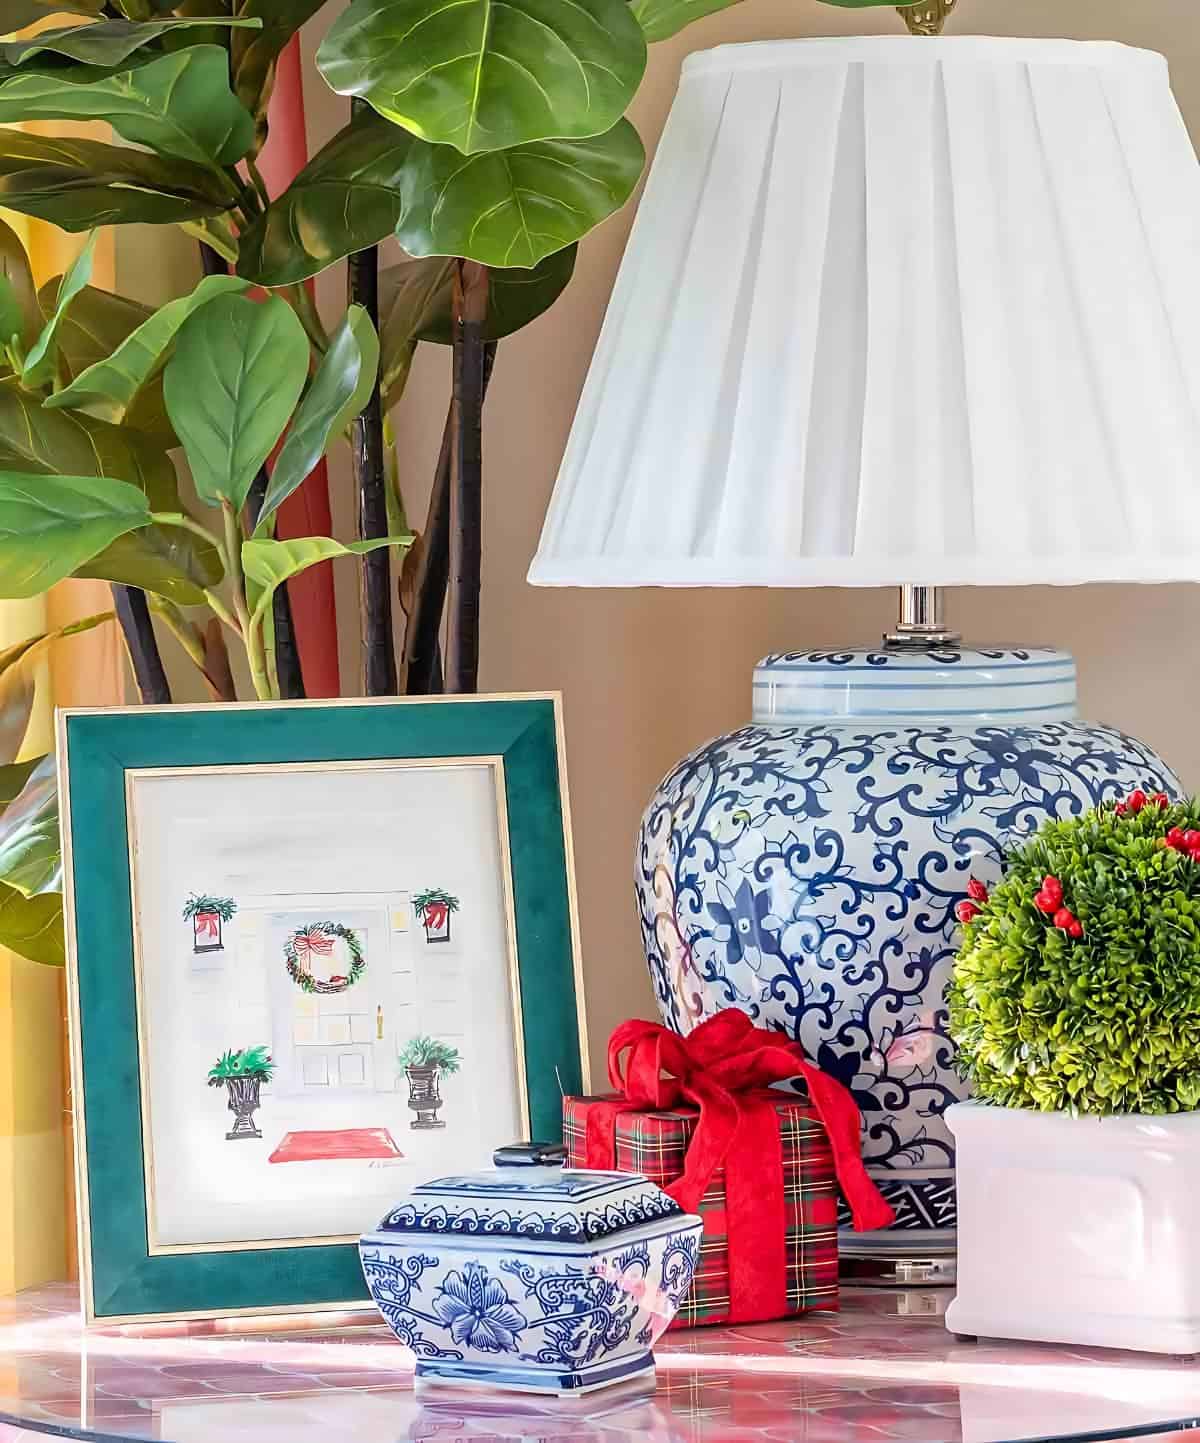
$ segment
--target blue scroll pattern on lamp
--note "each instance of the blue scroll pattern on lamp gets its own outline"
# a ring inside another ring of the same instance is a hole
[[[963,650],[913,656],[880,652],[801,653],[770,658],[756,672],[756,722],[701,747],[669,774],[647,808],[640,836],[636,882],[643,938],[660,1009],[667,1024],[684,1033],[725,1006],[741,1007],[757,1022],[799,1038],[811,1058],[849,1087],[863,1115],[864,1157],[905,1229],[954,1226],[953,1143],[941,1113],[965,1094],[954,1068],[943,995],[959,933],[953,911],[972,875],[990,885],[999,878],[1002,851],[1052,818],[1067,817],[1140,786],[1179,795],[1179,782],[1150,748],[1111,728],[1065,719],[1074,716],[1074,664],[1061,652]],[[814,708],[836,710],[838,715],[799,724]]]

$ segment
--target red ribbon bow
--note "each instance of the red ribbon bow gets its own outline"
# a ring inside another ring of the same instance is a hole
[[[197,929],[196,927],[196,936],[204,936],[217,937],[219,933],[217,914],[212,912],[202,912],[196,914]]]
[[[757,1028],[743,1012],[728,1008],[700,1025],[684,1038],[657,1024],[634,1020],[619,1025],[611,1036],[608,1051],[609,1078],[620,1098],[592,1103],[587,1109],[586,1154],[588,1168],[613,1169],[616,1159],[615,1134],[618,1115],[631,1110],[668,1110],[686,1101],[698,1107],[700,1115],[687,1150],[683,1175],[664,1190],[686,1210],[695,1212],[717,1169],[729,1162],[725,1175],[728,1216],[732,1315],[743,1321],[780,1316],[786,1312],[786,1250],[782,1144],[775,1105],[788,1096],[768,1085],[802,1076],[829,1139],[837,1177],[858,1231],[885,1227],[895,1215],[866,1173],[861,1157],[859,1112],[850,1094],[839,1082],[809,1062],[800,1046],[775,1032]]]
[[[326,957],[332,954],[334,938],[325,934],[317,929],[308,929],[297,934],[295,941],[295,946],[298,953]]]

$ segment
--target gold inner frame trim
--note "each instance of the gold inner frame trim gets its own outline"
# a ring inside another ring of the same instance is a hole
[[[145,957],[140,934],[138,900],[138,851],[135,838],[134,792],[139,779],[148,778],[344,772],[484,768],[490,772],[496,809],[498,847],[501,867],[508,980],[513,1023],[512,1040],[521,1127],[528,1136],[530,1124],[505,779],[502,755],[441,758],[381,759],[358,761],[217,765],[129,769],[125,771],[126,831],[130,875],[139,1084],[143,1149],[143,1182],[148,1225],[147,1246],[148,1256],[233,1252],[358,1243],[359,1234],[325,1234],[308,1237],[254,1238],[220,1242],[173,1244],[158,1243],[153,1126],[153,1097],[149,1079]]]

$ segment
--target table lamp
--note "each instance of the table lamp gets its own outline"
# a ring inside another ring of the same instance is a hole
[[[813,1058],[852,1088],[863,1114],[865,1157],[898,1216],[891,1230],[844,1242],[888,1277],[950,1279],[955,1213],[952,1141],[940,1113],[959,1096],[942,995],[958,938],[954,912],[970,877],[997,878],[1002,850],[1044,822],[1140,787],[1177,793],[1178,781],[1146,745],[1077,718],[1075,662],[1067,652],[1021,645],[963,646],[941,615],[941,586],[1200,580],[1200,172],[1159,55],[1107,42],[894,36],[729,45],[688,58],[613,294],[529,577],[539,585],[901,587],[900,621],[879,645],[769,656],[754,671],[752,723],[697,750],[668,775],[645,813],[637,853],[637,889],[647,956],[664,1019],[682,1032],[729,1004],[798,1037]]]

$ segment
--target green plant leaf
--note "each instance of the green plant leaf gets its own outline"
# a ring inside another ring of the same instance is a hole
[[[167,454],[143,437],[70,412],[53,412],[45,409],[12,379],[0,382],[0,469],[40,472],[44,474],[97,474],[131,482],[145,489],[175,476]]]
[[[15,288],[7,276],[0,272],[0,345],[6,346],[20,340],[24,319]]]
[[[43,323],[43,316],[38,303],[37,293],[28,256],[17,234],[0,218],[0,274],[6,278],[21,309],[22,321],[20,332],[23,346],[32,345]]]
[[[111,353],[75,374],[73,381],[45,401],[47,407],[81,410],[117,425],[124,423],[151,381],[160,374],[177,333],[190,316],[219,295],[245,290],[247,282],[225,274],[204,277],[189,295],[167,303],[152,314],[120,341]]]
[[[408,338],[448,345],[453,342],[453,258],[426,257],[385,268],[380,275],[381,332],[384,340],[385,370],[391,330],[399,338]],[[489,303],[484,335],[486,340],[499,340],[517,331],[537,318],[555,302],[572,277],[578,249],[574,244],[543,259],[534,269],[496,268],[489,271]]]
[[[380,272],[380,328],[382,348],[382,385],[385,410],[391,408],[403,390],[418,340],[450,345],[453,339],[453,280],[455,260],[443,256],[406,260]],[[496,341],[522,328],[551,306],[571,279],[578,247],[572,245],[545,258],[534,269],[494,268],[489,271],[489,301],[484,338]]]
[[[59,360],[68,385],[90,367],[108,359],[135,330],[155,314],[152,308],[91,285],[83,289],[71,304],[58,334]],[[120,423],[153,439],[164,449],[171,450],[179,444],[165,411],[162,395],[161,367],[137,394],[130,408],[120,417]],[[77,392],[75,402],[59,402],[55,393],[42,403],[51,408],[67,406],[100,419],[113,420],[117,409],[112,402],[97,396],[92,403]],[[61,277],[46,283],[38,294],[44,311],[52,311],[56,302]]]
[[[6,809],[19,795],[36,767],[45,760],[45,756],[39,756],[0,766],[0,812]]]
[[[405,211],[395,230],[402,246],[411,256],[446,255],[471,259],[490,266],[532,268],[545,257],[572,244],[622,206],[631,194],[644,164],[644,152],[636,130],[624,119],[604,135],[584,140],[549,140],[464,159],[452,147],[415,144],[404,168]]]
[[[107,224],[138,222],[160,224],[216,215],[228,209],[233,199],[231,185],[223,176],[176,158],[164,159],[146,152],[84,139],[46,137],[0,126],[0,206],[45,219],[71,232],[83,231]]]
[[[55,475],[103,475],[132,483],[144,493],[153,512],[178,512],[181,508],[174,468],[165,452],[146,437],[73,412],[45,410],[15,382],[0,382],[0,469]],[[216,550],[189,532],[151,525],[121,537],[77,573],[155,591],[185,606],[204,602],[204,589],[215,584],[222,574]]]
[[[89,285],[79,292],[64,318],[59,334],[59,351],[71,378],[109,356],[127,337],[154,314],[153,308],[108,291]],[[58,276],[44,283],[36,295],[42,314],[52,313],[56,306],[62,277]]]
[[[10,763],[20,754],[26,739],[36,697],[36,677],[23,668],[12,668],[0,678],[0,760]]]
[[[176,156],[200,165],[229,165],[239,160],[250,150],[254,136],[254,120],[228,86],[228,54],[219,46],[199,45],[162,56],[133,70],[113,73],[90,69],[85,76],[70,72],[67,84],[61,71],[24,69],[0,86],[0,122],[38,119],[107,121],[124,139],[146,146],[160,155]]]
[[[23,897],[21,893],[0,883],[0,944],[39,964],[61,966],[65,964],[65,937],[61,894],[44,894],[31,899]]]
[[[648,42],[656,42],[669,38],[696,20],[729,7],[739,0],[632,0],[630,10],[640,24]],[[888,0],[872,0],[872,3],[888,3]]]
[[[287,438],[273,466],[255,534],[268,536],[271,520],[279,506],[303,483],[352,415],[360,413],[373,388],[378,369],[379,341],[365,309],[356,305],[349,308],[295,414]]]
[[[185,448],[199,498],[214,506],[224,498],[240,511],[254,478],[278,440],[301,395],[309,368],[309,342],[292,308],[276,296],[259,303],[238,295],[223,295],[204,306],[181,327],[164,375],[164,396],[171,421]]]
[[[379,336],[368,314],[362,307],[355,305],[348,308],[347,319],[361,356],[357,385],[332,422],[326,450],[338,436],[344,432],[366,407],[378,379],[381,349]]]
[[[103,8],[103,0],[4,0],[3,13],[0,19],[0,35],[13,34],[31,24],[56,12],[73,13],[89,16],[99,16]]]
[[[143,491],[128,483],[95,476],[52,476],[0,471],[0,597],[21,598],[37,596],[94,558],[119,537],[150,522],[150,509]]]
[[[317,53],[317,66],[333,91],[364,98],[385,117],[430,142],[450,145],[469,155],[548,138],[580,138],[607,132],[621,117],[638,88],[646,63],[646,42],[625,0],[454,0],[355,0],[335,22]]]
[[[258,284],[277,287],[311,277],[353,252],[379,242],[392,233],[403,211],[399,190],[405,161],[415,138],[370,111],[358,117],[336,134],[299,173],[293,182],[244,233],[241,239],[237,273]]]
[[[344,544],[328,537],[310,537],[281,541],[256,537],[244,542],[242,548],[242,563],[247,582],[251,584],[252,620],[257,624],[271,605],[273,595],[278,586],[313,565],[340,557],[365,554],[384,546],[407,547],[412,541],[412,535],[405,534]]]
[[[0,652],[0,759],[10,764],[18,754],[24,741],[32,711],[36,687],[36,665],[47,651],[59,640],[89,631],[113,618],[114,613],[106,612],[78,620],[55,630],[29,637]],[[6,794],[0,781],[0,810],[7,806],[13,794]],[[16,769],[15,765],[6,768],[10,772]]]
[[[293,35],[321,8],[326,0],[242,0],[238,11],[243,18],[258,18],[263,26],[258,32],[237,29],[231,35],[230,57],[235,91],[242,104],[257,119],[260,143],[265,136],[267,103],[270,97],[276,62]]]
[[[55,308],[26,357],[21,377],[22,385],[27,389],[35,389],[47,383],[55,374],[57,349],[56,338],[66,312],[73,299],[88,283],[91,274],[97,237],[94,231],[88,238],[81,251],[64,275],[59,290]]]
[[[184,30],[204,26],[259,28],[261,22],[257,20],[216,17],[190,18],[172,17],[153,21],[104,20],[97,23],[46,29],[30,40],[8,42],[0,46],[0,63],[19,68],[40,56],[57,56],[89,66],[116,68],[146,46]]]
[[[531,268],[547,256],[570,245],[626,202],[639,176],[645,156],[634,128],[625,120],[604,135],[583,141],[550,141],[466,160],[453,147],[429,145],[374,114],[365,114],[343,129],[300,173],[294,182],[243,235],[237,273],[263,286],[281,286],[309,278],[353,252],[379,242],[394,230],[412,256],[461,256],[499,267]]]
[[[54,757],[46,756],[36,765],[18,796],[8,806],[0,819],[0,881],[28,898],[62,891],[62,861],[60,852],[57,785]]]

